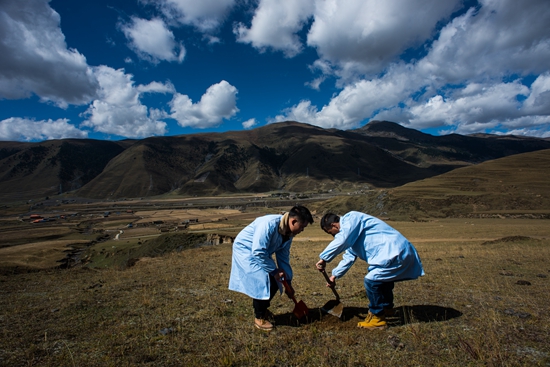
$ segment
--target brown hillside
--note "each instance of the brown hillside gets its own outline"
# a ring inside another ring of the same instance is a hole
[[[68,139],[34,143],[0,142],[0,187],[3,201],[41,198],[62,192],[86,198],[105,199],[147,197],[167,194],[193,196],[264,192],[275,190],[298,192],[352,191],[370,188],[390,188],[434,176],[458,168],[510,155],[550,148],[550,142],[543,139],[493,136],[473,137],[454,135],[436,137],[389,122],[371,122],[361,129],[350,131],[327,129],[296,122],[281,122],[246,131],[235,131],[166,137],[152,137],[138,141],[126,140],[117,142]]]
[[[375,215],[396,218],[419,219],[431,217],[491,217],[516,216],[550,218],[550,186],[547,182],[550,178],[550,149],[520,154],[486,162],[476,165],[462,168],[437,176],[409,183],[387,191],[373,191],[368,195],[352,200],[334,200],[327,205],[340,210],[362,210]]]
[[[480,134],[468,136],[453,134],[438,136],[434,136],[387,121],[372,121],[358,129],[349,131],[364,136],[369,143],[383,148],[410,163],[423,167],[439,168],[441,174],[456,168],[516,154],[543,149],[550,149],[550,141],[544,139],[506,135],[501,136],[486,134]]]
[[[67,139],[65,140],[55,140],[38,143],[24,143],[4,142],[0,143],[0,200],[4,201],[13,200],[24,200],[56,194],[77,189],[98,175],[109,161],[123,151],[123,146],[130,142],[123,142],[119,143],[106,141]]]
[[[118,197],[137,197],[163,194],[169,192],[184,195],[217,195],[234,192],[263,192],[280,189],[301,192],[309,190],[326,190],[337,187],[345,182],[382,187],[391,187],[434,175],[430,169],[417,167],[394,157],[383,150],[364,141],[357,135],[353,140],[314,126],[291,122],[270,125],[250,131],[202,134],[173,137],[149,138],[133,145],[107,166],[102,174],[78,191],[79,196],[97,198]],[[145,172],[133,172],[140,168]]]

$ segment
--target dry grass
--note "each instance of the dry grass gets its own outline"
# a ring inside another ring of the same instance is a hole
[[[15,246],[0,248],[0,268],[7,267],[19,267],[37,270],[51,269],[59,265],[58,260],[63,259],[66,255],[67,250],[75,246],[83,246],[89,244],[89,241],[83,240],[59,240],[55,241],[47,241],[31,243]]]
[[[62,238],[71,234],[70,227],[56,225],[54,226],[50,225],[36,224],[34,225],[26,223],[6,225],[6,229],[1,232],[1,236],[0,243],[2,247],[29,243],[30,242],[41,242],[41,240],[48,239]]]
[[[197,220],[200,222],[208,221],[207,222],[223,220],[229,217],[242,215],[241,211],[233,209],[205,209],[169,210],[163,209],[165,210],[159,210],[139,211],[135,213],[137,217],[141,217],[136,223],[145,223],[157,220],[180,222],[187,220]]]
[[[333,296],[314,266],[318,255],[330,238],[314,226],[306,230],[293,245],[292,258],[297,296],[311,308],[310,319],[299,323],[292,316],[293,303],[284,296],[274,298],[271,309],[276,315],[277,328],[272,333],[263,333],[253,328],[251,301],[246,296],[227,290],[231,261],[231,246],[202,247],[139,262],[126,271],[77,269],[0,276],[0,319],[1,323],[0,366],[128,366],[145,365],[168,366],[448,366],[547,366],[550,362],[550,309],[548,305],[550,244],[548,221],[477,220],[445,220],[423,223],[391,222],[416,244],[427,274],[419,280],[398,283],[394,292],[401,317],[391,319],[391,327],[386,331],[367,331],[356,328],[356,324],[367,311],[368,304],[362,284],[367,265],[359,261],[338,284],[345,308],[342,319],[320,314],[319,308]]]
[[[420,221],[435,218],[484,218],[497,217],[550,219],[550,185],[548,185],[548,173],[550,169],[550,150],[543,150],[535,152],[514,155],[503,158],[453,170],[444,174],[413,182],[391,189],[366,191],[364,195],[338,196],[324,202],[314,203],[322,211],[332,210],[341,214],[351,210],[358,210],[372,215],[400,220]]]
[[[22,272],[49,269],[59,266],[71,251],[86,248],[85,253],[81,256],[93,261],[92,267],[104,268],[113,266],[122,267],[127,263],[129,252],[148,240],[158,237],[161,233],[160,227],[172,231],[177,227],[183,228],[182,222],[191,219],[197,219],[199,224],[190,225],[189,229],[196,232],[209,232],[213,231],[234,236],[248,223],[260,214],[256,211],[243,212],[233,209],[164,209],[172,204],[160,200],[155,202],[156,210],[140,210],[132,214],[121,213],[120,208],[105,207],[106,203],[71,205],[75,212],[87,212],[73,217],[68,215],[66,219],[59,219],[53,222],[41,223],[31,223],[26,215],[22,215],[3,209],[0,214],[0,273]],[[59,217],[59,213],[66,213],[65,209],[61,212],[45,210],[44,216]],[[113,212],[107,217],[102,216],[105,211]],[[160,226],[152,223],[156,221],[161,221]],[[129,223],[133,224],[133,228],[126,228]]]

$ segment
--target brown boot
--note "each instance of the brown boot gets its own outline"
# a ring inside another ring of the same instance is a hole
[[[387,328],[387,325],[384,314],[378,315],[380,316],[375,315],[370,312],[369,312],[364,322],[359,322],[357,326],[361,328],[364,328],[372,330],[378,329],[382,329],[382,330]]]
[[[271,331],[273,328],[273,324],[270,322],[264,319],[259,319],[255,318],[254,325],[255,323],[255,327],[263,331]]]

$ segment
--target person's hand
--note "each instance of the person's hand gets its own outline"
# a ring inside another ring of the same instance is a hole
[[[316,267],[319,271],[323,271],[325,269],[326,265],[326,261],[321,259],[321,260],[316,263]]]
[[[285,272],[279,269],[277,269],[277,271],[273,276],[277,282],[281,282],[283,281],[281,280],[286,278],[286,276]]]

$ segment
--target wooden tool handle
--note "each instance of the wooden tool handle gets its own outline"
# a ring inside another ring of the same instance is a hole
[[[288,296],[290,292],[291,294],[291,289],[289,285],[285,279],[283,277],[282,279],[282,283],[286,291],[286,292]],[[298,303],[294,295],[290,296],[289,296],[294,302],[296,304]]]
[[[325,270],[326,269],[321,269],[323,270],[320,270],[324,276],[328,284],[330,284],[330,287],[332,291],[336,297],[337,301],[338,300],[340,299],[339,295],[335,289],[334,283],[331,281]]]

